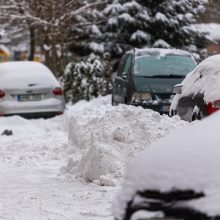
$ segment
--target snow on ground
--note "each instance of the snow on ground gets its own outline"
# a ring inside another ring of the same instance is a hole
[[[118,185],[127,163],[140,151],[145,148],[148,144],[178,128],[188,124],[175,118],[160,115],[152,111],[130,106],[122,106],[114,107],[110,106],[110,97],[103,97],[90,102],[82,101],[70,107],[64,115],[47,120],[43,119],[27,120],[17,116],[0,118],[0,134],[6,129],[13,130],[13,136],[0,135],[0,219],[10,220],[49,219],[56,220],[76,219],[83,220],[112,219],[111,210],[112,200],[118,190]]]
[[[73,106],[68,112],[69,124],[70,157],[67,165],[63,167],[61,171],[66,174],[76,177],[82,178],[88,181],[94,181],[101,185],[107,185],[114,186],[121,178],[127,165],[134,156],[148,145],[158,139],[166,135],[179,127],[186,125],[187,123],[179,120],[179,117],[171,118],[167,116],[162,116],[157,112],[139,107],[124,105],[114,107],[110,105],[110,97],[105,97],[88,103],[81,102]]]

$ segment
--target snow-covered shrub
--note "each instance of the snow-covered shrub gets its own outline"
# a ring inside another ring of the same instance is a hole
[[[110,55],[106,53],[103,57],[103,59],[96,55],[92,54],[84,60],[76,63],[72,62],[66,66],[64,88],[66,100],[67,101],[74,103],[79,100],[83,99],[90,100],[95,97],[102,95],[106,95],[110,93],[112,85],[111,84],[111,68]]]

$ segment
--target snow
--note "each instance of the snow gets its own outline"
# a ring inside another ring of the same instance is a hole
[[[124,105],[114,107],[109,104],[102,105],[98,104],[94,101],[83,105],[85,110],[81,111],[81,102],[73,106],[73,108],[69,109],[69,138],[72,154],[69,159],[67,165],[61,169],[64,174],[73,176],[76,178],[82,178],[88,181],[94,181],[102,185],[115,185],[123,175],[126,166],[129,162],[138,152],[142,151],[145,147],[159,138],[166,135],[179,127],[186,125],[183,121],[180,121],[178,117],[174,118],[171,118],[167,116],[162,116],[158,113],[151,110]],[[110,97],[99,99],[105,103],[110,103]],[[107,180],[107,184],[103,183],[103,179]]]
[[[132,34],[130,40],[133,41],[148,41],[150,39],[150,35],[140,30],[138,30]]]
[[[213,41],[218,41],[216,42],[220,41],[220,24],[214,23],[206,23],[208,24],[203,23],[201,24],[197,24],[191,25],[192,30],[201,32],[202,33],[206,33],[208,34],[208,38]]]
[[[158,190],[161,192],[168,192],[174,189],[179,190],[193,190],[196,192],[202,192],[206,195],[200,199],[191,200],[190,202],[185,201],[177,203],[179,206],[185,207],[189,206],[200,212],[205,213],[210,216],[220,215],[220,209],[219,205],[220,199],[220,177],[219,168],[220,164],[219,157],[220,152],[218,142],[219,144],[219,135],[217,131],[220,129],[220,114],[219,112],[200,122],[192,124],[191,126],[184,128],[165,137],[159,140],[153,144],[136,157],[131,166],[129,166],[125,181],[117,199],[115,202],[114,211],[119,220],[124,215],[124,211],[127,203],[137,191],[150,190]]]
[[[167,18],[165,14],[158,12],[157,12],[155,16],[155,18],[156,20],[169,23],[169,19]]]
[[[131,24],[134,23],[135,19],[129,14],[128,13],[124,13],[120,15],[119,18],[120,19],[123,21],[125,21]]]
[[[117,15],[119,11],[120,12],[123,11],[123,8],[121,4],[117,3],[112,3],[114,4],[107,5],[107,6],[104,10],[104,14],[106,14]]]
[[[182,90],[182,94],[178,97],[186,96],[191,94],[195,95],[200,93],[204,94],[204,100],[206,103],[218,100],[220,99],[219,89],[220,85],[220,55],[215,55],[206,59],[199,64],[192,72],[188,74],[182,83],[183,85]]]
[[[142,56],[150,54],[154,54],[158,56],[158,57],[162,57],[170,54],[174,55],[191,56],[193,56],[188,52],[183,50],[175,49],[156,48],[145,48],[141,49],[136,49],[135,51],[138,56]]]
[[[167,42],[162,39],[158,39],[160,40],[155,41],[153,45],[154,48],[171,48],[171,45],[167,43]]]
[[[10,51],[9,50],[5,45],[1,44],[0,47],[0,49],[4,51],[9,57],[10,55]]]
[[[35,83],[40,85],[53,86],[55,87],[59,85],[56,79],[52,73],[47,67],[40,63],[29,61],[18,61],[16,62],[9,62],[1,63],[0,66],[0,85],[1,89],[4,88],[19,88],[27,87],[27,85],[31,83]]]
[[[118,190],[121,178],[124,174],[125,167],[133,157],[151,143],[173,131],[189,124],[177,118],[170,118],[149,110],[127,106],[112,107],[110,104],[111,96],[101,98],[95,99],[90,102],[82,101],[72,106],[61,116],[50,119],[42,119],[28,120],[17,116],[0,118],[0,135],[5,129],[12,130],[13,136],[2,135],[0,139],[0,171],[1,175],[0,182],[0,219],[17,219],[21,220],[32,219],[62,219],[96,220],[101,219],[112,220],[112,200]]]
[[[90,42],[92,43],[89,43],[90,50],[91,49],[94,51],[99,52],[103,52],[104,51],[104,47],[103,44],[98,43],[94,42]]]

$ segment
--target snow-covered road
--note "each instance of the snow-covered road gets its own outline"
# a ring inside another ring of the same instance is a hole
[[[10,129],[14,132],[12,136],[1,136],[0,141],[0,211],[0,219],[14,220],[15,219],[22,220],[37,219],[35,220],[52,219],[56,220],[69,219],[104,219],[111,219],[111,202],[115,189],[111,187],[101,187],[96,184],[83,182],[78,180],[68,179],[59,174],[60,169],[65,163],[68,151],[66,151],[68,144],[68,139],[67,130],[65,130],[64,116],[58,117],[53,119],[45,120],[41,119],[37,120],[26,120],[19,117],[0,118],[0,131],[6,129]]]
[[[154,112],[132,107],[113,107],[109,105],[110,98],[106,97],[89,103],[81,102],[72,107],[62,116],[50,119],[27,120],[17,116],[0,118],[0,134],[6,129],[13,130],[13,136],[0,135],[0,219],[13,220],[42,220],[46,219],[57,220],[75,219],[79,220],[112,219],[111,211],[112,201],[116,193],[126,165],[133,157],[147,145],[159,138],[178,128],[187,124],[179,120],[160,115]]]

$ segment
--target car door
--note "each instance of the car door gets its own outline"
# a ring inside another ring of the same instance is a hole
[[[126,54],[122,59],[116,76],[114,82],[114,101],[117,103],[126,103],[127,99],[127,90],[129,82],[129,77],[132,64],[132,54]]]

